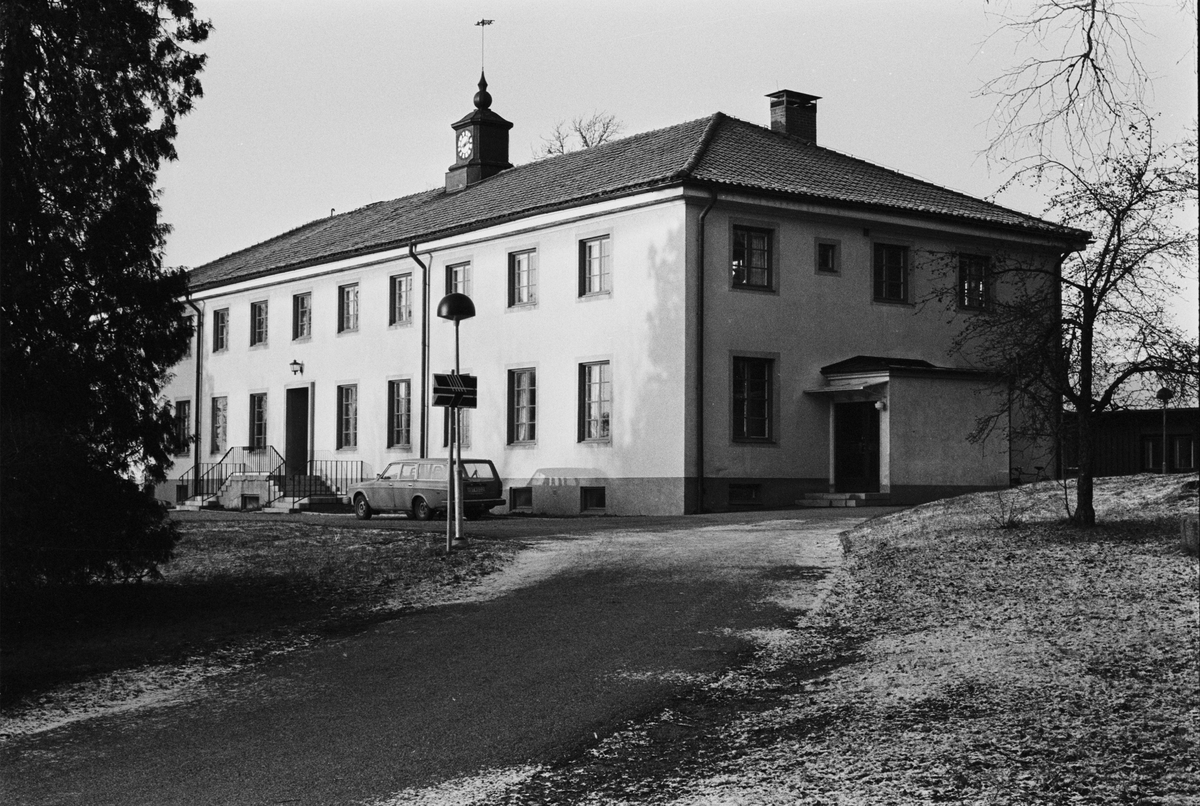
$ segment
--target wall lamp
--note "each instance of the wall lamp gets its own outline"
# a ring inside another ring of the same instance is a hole
[[[294,375],[303,374],[304,368],[304,364],[298,360],[294,360],[289,364],[290,368]]]

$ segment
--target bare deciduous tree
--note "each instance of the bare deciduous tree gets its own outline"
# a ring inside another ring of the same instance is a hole
[[[594,112],[589,117],[578,116],[569,121],[559,121],[548,136],[542,138],[542,145],[534,150],[535,159],[558,155],[603,144],[619,137],[625,126],[612,113]]]

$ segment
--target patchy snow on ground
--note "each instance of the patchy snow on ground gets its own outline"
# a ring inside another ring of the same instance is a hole
[[[499,770],[485,770],[470,776],[458,778],[427,788],[412,788],[403,790],[381,799],[364,802],[359,806],[485,806],[499,793],[527,779],[540,771],[541,767],[527,766]]]

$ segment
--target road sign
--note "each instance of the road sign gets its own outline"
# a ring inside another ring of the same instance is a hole
[[[472,375],[446,374],[436,374],[432,375],[434,380],[432,405],[444,407],[477,408],[477,377]]]

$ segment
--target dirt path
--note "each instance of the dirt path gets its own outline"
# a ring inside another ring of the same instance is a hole
[[[537,537],[512,568],[490,580],[468,600],[440,605],[290,653],[260,667],[210,680],[203,695],[187,703],[88,720],[8,743],[2,750],[4,801],[32,804],[380,803],[453,779],[513,775],[598,742],[628,719],[653,709],[681,689],[727,671],[752,649],[756,640],[813,605],[842,557],[836,535],[862,518],[794,517],[703,525],[673,523],[659,531],[606,531],[579,538]]]

